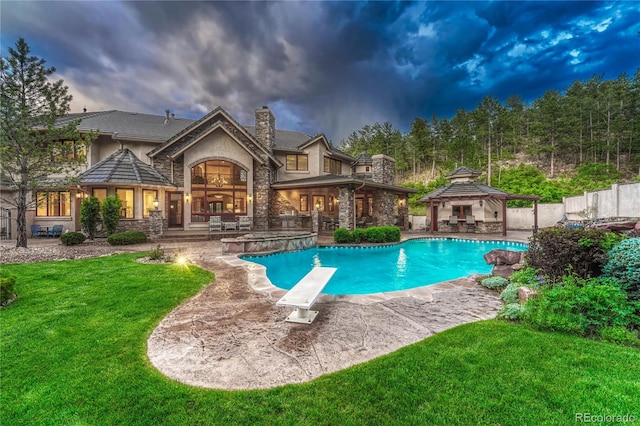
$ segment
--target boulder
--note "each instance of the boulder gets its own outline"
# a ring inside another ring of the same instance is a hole
[[[495,276],[500,276],[508,279],[515,271],[513,267],[513,265],[497,265],[493,267],[491,274]]]
[[[535,290],[525,286],[522,286],[518,288],[518,299],[521,304],[525,304],[530,297],[535,297],[536,293]]]
[[[494,249],[484,255],[485,262],[490,265],[495,265],[499,266],[506,265],[512,265],[516,264],[521,263],[524,252],[517,251],[513,251],[501,249]]]

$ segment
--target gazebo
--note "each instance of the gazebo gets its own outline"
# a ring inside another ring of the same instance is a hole
[[[540,197],[534,196],[510,194],[487,185],[475,181],[482,173],[467,167],[459,167],[445,176],[452,182],[432,192],[417,200],[426,204],[426,210],[427,222],[430,232],[462,232],[495,233],[502,232],[502,236],[506,236],[507,226],[507,200],[528,200],[534,202],[534,217],[533,230],[537,232],[538,224],[538,201]]]

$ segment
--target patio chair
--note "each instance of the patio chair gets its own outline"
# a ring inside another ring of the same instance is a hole
[[[472,232],[475,233],[476,231],[476,225],[475,216],[468,216],[466,217],[467,231],[468,233]]]
[[[210,216],[209,221],[209,232],[218,231],[222,231],[222,224],[221,217],[219,216]]]
[[[239,216],[238,229],[241,230],[250,230],[251,228],[251,218],[247,216],[241,216],[240,218]]]
[[[456,216],[450,216],[449,219],[450,232],[457,232],[459,231],[458,224],[458,217]]]
[[[356,219],[356,227],[359,228],[366,228],[367,226],[367,218],[366,216],[362,216]]]
[[[37,224],[32,224],[31,226],[30,224],[31,237],[34,238],[38,238],[44,236],[45,236],[46,231],[42,229],[41,225]]]
[[[56,238],[60,237],[62,234],[63,229],[63,225],[54,225],[51,229],[47,231],[47,237],[51,237]]]

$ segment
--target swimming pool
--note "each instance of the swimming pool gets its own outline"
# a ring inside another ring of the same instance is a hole
[[[492,266],[485,263],[483,255],[493,249],[506,249],[516,251],[523,251],[527,248],[525,244],[501,241],[485,241],[436,238],[408,240],[400,244],[381,246],[317,247],[305,250],[264,255],[243,255],[242,259],[265,266],[268,278],[274,286],[289,290],[315,266],[337,267],[336,272],[326,286],[323,293],[335,295],[358,294],[365,294],[403,290],[427,285],[475,274],[486,274],[491,272]]]

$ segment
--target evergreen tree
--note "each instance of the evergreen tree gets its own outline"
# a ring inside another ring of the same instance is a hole
[[[28,206],[34,205],[37,199],[33,192],[45,184],[59,188],[67,186],[70,180],[62,178],[54,183],[45,181],[52,176],[67,176],[81,164],[85,163],[84,153],[95,135],[81,136],[76,129],[80,121],[69,121],[61,124],[59,120],[69,112],[70,95],[62,80],[50,82],[48,78],[56,71],[54,67],[45,68],[45,60],[31,55],[29,46],[21,37],[16,43],[15,48],[8,48],[8,57],[0,57],[0,179],[3,185],[13,190],[13,196],[2,197],[2,201],[17,208],[17,247],[27,247],[26,213]]]

